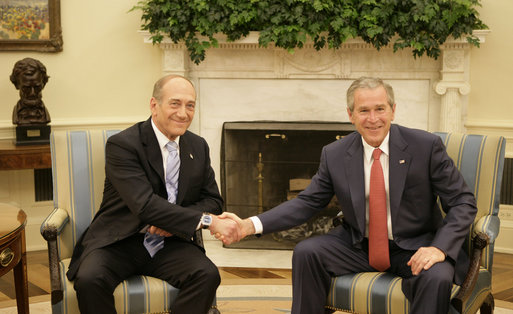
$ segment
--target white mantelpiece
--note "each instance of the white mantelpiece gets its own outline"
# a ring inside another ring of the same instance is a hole
[[[414,59],[410,50],[400,50],[394,53],[392,46],[384,47],[379,51],[359,39],[348,40],[338,50],[326,49],[317,52],[311,44],[291,54],[280,48],[258,46],[258,32],[235,42],[228,42],[219,37],[219,47],[209,49],[204,61],[198,65],[191,62],[185,45],[181,43],[175,44],[166,39],[159,45],[163,52],[162,74],[180,74],[189,78],[195,83],[198,93],[198,109],[191,129],[206,138],[212,149],[213,168],[218,168],[222,123],[228,121],[278,120],[283,121],[311,120],[326,121],[347,121],[345,92],[352,81],[361,76],[378,76],[391,83],[395,90],[397,107],[395,123],[431,131],[464,131],[467,103],[467,95],[470,91],[469,78],[469,65],[471,46],[465,39],[449,40],[442,47],[442,55],[436,60],[426,57]],[[488,31],[476,31],[482,44]],[[150,36],[143,32],[145,42],[151,43]]]

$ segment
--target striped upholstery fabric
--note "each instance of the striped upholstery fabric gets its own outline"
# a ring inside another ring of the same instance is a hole
[[[68,281],[65,275],[69,264],[73,248],[77,241],[88,226],[99,208],[102,198],[105,175],[105,144],[108,137],[120,131],[95,129],[83,131],[54,131],[51,136],[51,148],[54,195],[54,205],[55,209],[43,223],[42,228],[46,225],[51,224],[56,225],[53,221],[58,219],[69,223],[64,224],[57,240],[60,264],[59,265],[60,277],[64,296],[62,301],[52,305],[52,313],[79,313],[77,301],[73,283]],[[173,287],[166,282],[155,278],[144,276],[134,276],[121,283],[114,292],[117,313],[145,313],[166,312],[176,298],[179,290]]]
[[[117,313],[159,313],[167,311],[178,295],[179,290],[170,285],[166,282],[152,277],[144,276],[133,276],[119,284],[114,291],[115,303]],[[52,305],[52,313],[79,313],[78,305],[75,291],[73,287],[73,282],[68,281],[65,275],[70,262],[70,257],[61,261],[59,267],[63,284],[63,290],[64,296],[63,300],[59,303]]]
[[[500,188],[503,172],[505,148],[505,138],[497,136],[470,135],[454,133],[434,133],[441,137],[450,156],[454,161],[469,187],[473,190],[477,200],[478,212],[467,242],[465,246],[469,251],[471,235],[477,231],[485,232],[490,238],[490,244],[484,249],[481,267],[476,285],[467,304],[464,305],[464,313],[475,313],[491,291],[491,272],[493,261],[493,253],[494,241],[498,234],[499,228],[499,221],[498,217]],[[356,313],[379,313],[396,314],[409,312],[409,303],[401,290],[402,279],[386,273],[373,272],[340,276],[332,278],[331,285],[326,307],[333,310],[341,310]],[[452,291],[453,297],[458,293],[459,287],[454,285]],[[450,313],[457,312],[451,307]]]

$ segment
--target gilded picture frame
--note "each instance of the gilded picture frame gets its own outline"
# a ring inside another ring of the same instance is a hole
[[[0,0],[0,51],[30,51],[57,52],[62,51],[63,45],[60,12],[60,0]]]

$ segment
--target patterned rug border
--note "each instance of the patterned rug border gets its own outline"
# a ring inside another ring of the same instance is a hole
[[[217,297],[218,302],[219,301],[250,301],[254,300],[259,301],[263,301],[267,300],[272,301],[292,301],[292,298],[288,297],[267,297],[263,296],[261,297]]]

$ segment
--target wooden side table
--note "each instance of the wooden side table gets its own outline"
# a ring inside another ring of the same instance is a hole
[[[25,235],[26,215],[24,211],[11,205],[0,203],[0,276],[2,276],[12,269],[14,270],[15,287],[18,313],[29,313],[28,285],[26,255],[26,243]]]
[[[0,140],[0,170],[9,170],[32,169],[40,169],[51,168],[51,160],[50,145],[35,145],[17,146],[10,140]]]

